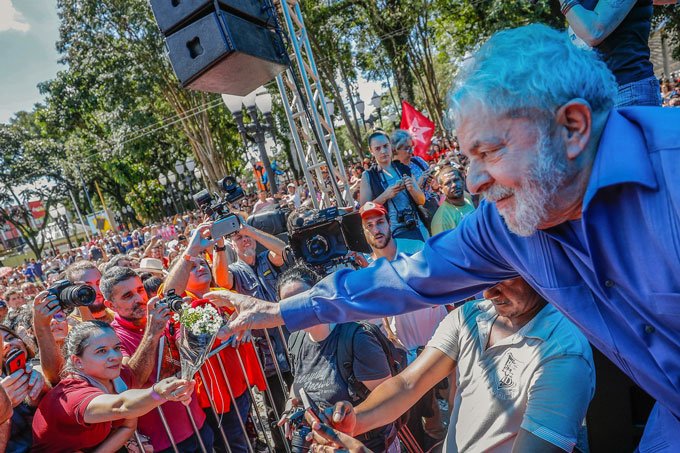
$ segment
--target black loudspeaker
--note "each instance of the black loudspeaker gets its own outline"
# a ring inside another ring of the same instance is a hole
[[[182,27],[199,18],[215,11],[214,0],[149,0],[160,31],[166,36],[170,35]],[[268,13],[268,3],[261,0],[218,0],[219,8],[263,26],[273,26],[272,21]]]
[[[172,66],[183,87],[201,91],[239,95],[243,96],[271,80],[288,67],[288,59],[282,39],[277,33],[269,29],[224,11],[210,13],[180,29],[166,38],[166,43]]]

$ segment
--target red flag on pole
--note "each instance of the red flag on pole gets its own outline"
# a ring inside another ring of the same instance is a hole
[[[435,123],[425,116],[406,101],[402,101],[402,115],[400,128],[409,131],[413,138],[414,155],[419,156],[429,161],[434,157],[428,154],[428,152],[431,140],[435,130]]]

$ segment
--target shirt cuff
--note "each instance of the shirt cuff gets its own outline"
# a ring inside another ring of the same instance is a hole
[[[521,428],[526,430],[545,441],[550,443],[565,451],[572,452],[576,444],[576,439],[565,436],[556,432],[525,417],[521,424]]]
[[[310,290],[284,299],[279,302],[280,306],[281,315],[288,330],[292,332],[313,326],[321,323],[318,319],[313,303],[311,300]]]

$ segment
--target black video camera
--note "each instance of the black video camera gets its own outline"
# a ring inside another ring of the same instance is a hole
[[[69,309],[81,306],[90,306],[96,299],[96,292],[93,287],[85,284],[73,284],[68,280],[64,279],[56,282],[46,290],[50,295],[54,295],[63,309]]]
[[[176,294],[174,289],[170,289],[172,290],[168,290],[164,297],[157,303],[166,307],[172,311],[178,313],[183,309],[183,304],[184,302],[182,297]]]
[[[232,213],[229,208],[229,204],[235,203],[245,196],[244,191],[239,187],[235,178],[231,176],[227,176],[218,181],[218,184],[225,194],[223,198],[219,197],[216,193],[212,195],[205,189],[193,195],[193,200],[198,207],[213,220],[213,225],[211,229],[211,234],[214,239],[231,235],[239,231],[241,226],[238,216]]]
[[[312,210],[305,213],[295,213],[290,216],[288,224],[290,236],[290,245],[295,257],[304,261],[324,274],[335,265],[345,261],[349,251],[368,253],[372,251],[363,234],[361,218],[359,212],[343,213],[336,206],[322,210]]]

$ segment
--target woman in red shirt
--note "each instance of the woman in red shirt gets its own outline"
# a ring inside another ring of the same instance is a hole
[[[119,340],[112,328],[103,321],[86,321],[72,328],[67,338],[65,347],[67,360],[64,371],[64,377],[59,384],[45,395],[39,405],[33,420],[34,452],[116,451],[124,446],[131,438],[136,428],[136,418],[146,413],[167,401],[189,402],[196,383],[171,377],[159,382],[149,389],[127,390],[127,385],[134,387],[135,383],[131,372],[123,366]]]

